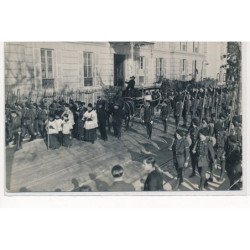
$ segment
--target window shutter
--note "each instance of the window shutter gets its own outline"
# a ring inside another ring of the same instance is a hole
[[[95,53],[93,55],[94,59],[93,57],[93,62],[94,78],[94,84],[95,86],[99,86],[100,85],[99,81],[100,83],[100,77],[101,77],[99,73],[99,64],[98,55],[99,54]]]
[[[163,76],[166,77],[166,59],[164,57],[163,62]]]
[[[160,59],[158,58],[156,58],[156,75],[159,76],[160,74]]]
[[[183,60],[180,60],[180,72],[179,70],[180,77],[182,75],[183,71]]]
[[[189,71],[188,70],[188,60],[185,60],[185,73],[187,76]]]

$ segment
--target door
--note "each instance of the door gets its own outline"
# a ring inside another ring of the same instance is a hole
[[[119,86],[123,87],[124,85],[124,69],[125,55],[115,54],[114,55],[114,86]]]

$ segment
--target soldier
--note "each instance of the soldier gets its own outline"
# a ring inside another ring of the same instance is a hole
[[[108,139],[106,130],[107,114],[105,107],[105,101],[101,99],[101,98],[99,95],[97,102],[97,114],[99,130],[101,135],[101,137],[105,142]]]
[[[224,175],[225,171],[225,150],[227,137],[225,131],[224,131],[222,126],[218,127],[217,127],[215,136],[216,140],[215,149],[217,164],[219,164],[221,169],[220,178],[220,180],[223,180]]]
[[[114,109],[112,113],[112,121],[114,133],[114,136],[118,138],[119,140],[121,137],[122,120],[123,118],[123,112],[119,104],[117,102],[114,106]]]
[[[195,176],[196,176],[195,170],[197,169],[197,154],[193,152],[193,150],[195,146],[198,139],[199,131],[199,121],[197,117],[196,117],[192,119],[192,122],[190,127],[188,131],[188,135],[191,139],[190,154],[191,161],[192,171],[191,175],[189,177],[191,178]]]
[[[178,96],[176,96],[176,100],[174,108],[174,114],[176,126],[176,128],[178,127],[179,123],[182,110],[182,105],[181,98]]]
[[[177,173],[177,183],[175,189],[178,189],[180,185],[183,181],[183,168],[185,168],[188,166],[189,158],[189,144],[187,140],[184,135],[185,135],[183,131],[179,129],[176,130],[175,139],[173,145],[172,144],[173,158],[174,166],[175,166]]]
[[[148,139],[152,140],[151,139],[153,126],[153,113],[152,108],[149,101],[146,101],[144,112],[144,116],[143,117],[145,126],[146,126],[147,131],[147,135]]]
[[[183,108],[182,115],[184,123],[184,125],[183,123],[184,127],[187,127],[187,122],[190,111],[191,103],[190,99],[190,95],[188,94],[186,94],[186,99],[185,97]]]
[[[11,133],[14,137],[14,144],[16,144],[16,150],[18,150],[20,149],[22,140],[21,135],[21,119],[17,113],[16,111],[12,110],[11,113],[11,120],[10,127]]]
[[[168,122],[171,112],[171,104],[169,99],[167,97],[163,102],[161,109],[161,117],[163,124],[164,129],[164,133],[167,133],[168,126]]]
[[[148,164],[145,165],[145,169],[150,172],[149,173],[144,184],[144,191],[163,191],[163,179],[162,175],[157,169],[157,167],[155,159],[153,157],[149,157],[147,160]]]
[[[241,156],[242,152],[241,146],[239,144],[237,140],[237,136],[235,134],[231,134],[230,136],[229,134],[226,144],[226,168],[227,174],[229,178],[230,182],[230,186],[232,186],[237,179],[237,176],[241,175],[242,173],[241,159],[243,157]]]
[[[40,134],[42,138],[44,138],[46,134],[45,127],[45,122],[47,119],[48,113],[45,106],[38,106],[37,113],[37,127],[38,125],[37,130],[39,134]]]
[[[199,137],[198,142],[197,140],[194,150],[193,148],[193,153],[197,153],[197,161],[198,171],[200,175],[200,184],[199,189],[203,191],[208,180],[209,181],[213,181],[213,171],[210,172],[210,177],[207,181],[206,177],[206,172],[207,172],[210,165],[210,160],[214,166],[215,160],[215,154],[212,143],[207,137],[208,135],[208,128],[204,128],[199,131]]]
[[[36,137],[34,133],[34,129],[33,127],[36,114],[35,115],[34,109],[32,109],[30,104],[28,103],[26,103],[26,105],[24,109],[23,108],[22,121],[22,135],[24,138],[27,132],[29,133],[31,137],[29,141],[33,141]]]

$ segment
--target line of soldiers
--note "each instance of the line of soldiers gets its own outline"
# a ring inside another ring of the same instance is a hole
[[[38,104],[31,101],[21,102],[17,102],[12,105],[6,104],[5,110],[6,118],[6,146],[11,142],[16,145],[16,150],[20,150],[24,137],[30,137],[29,141],[33,141],[37,138],[44,138],[49,148],[55,149],[64,144],[62,138],[65,137],[66,147],[71,145],[70,139],[74,138],[81,140],[86,140],[86,134],[85,123],[90,122],[91,118],[83,116],[85,113],[90,111],[95,113],[97,117],[98,125],[101,137],[104,141],[108,140],[106,125],[110,131],[113,126],[114,136],[120,139],[121,137],[122,122],[124,118],[124,113],[120,104],[116,103],[110,108],[104,99],[99,96],[96,103],[87,105],[83,102],[70,100],[68,104],[63,100],[54,100],[51,102],[44,100]]]
[[[242,158],[242,119],[241,115],[236,115],[235,108],[236,104],[237,88],[226,86],[222,88],[202,88],[198,89],[194,88],[188,91],[183,91],[177,94],[171,93],[165,100],[161,110],[161,116],[165,132],[167,132],[167,126],[172,110],[175,119],[176,131],[174,140],[170,148],[173,152],[173,159],[177,174],[177,181],[176,190],[183,181],[183,172],[191,162],[192,172],[190,178],[196,176],[196,170],[198,171],[200,178],[199,190],[203,190],[208,184],[208,182],[213,182],[214,178],[214,168],[220,168],[220,176],[219,180],[222,181],[226,172],[230,181],[230,189],[239,189],[241,184],[242,168],[241,164]],[[182,116],[183,122],[182,126],[179,124]],[[209,179],[205,176],[209,173]]]

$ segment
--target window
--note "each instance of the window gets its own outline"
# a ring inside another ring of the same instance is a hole
[[[182,59],[181,61],[180,59],[180,72],[181,80],[186,80],[186,78],[188,74],[187,60],[186,59]]]
[[[139,67],[140,69],[144,69],[145,65],[145,57],[144,56],[140,56],[139,59]]]
[[[195,53],[199,53],[199,42],[193,42],[193,52]]]
[[[93,86],[93,53],[89,52],[84,52],[84,86]]]
[[[194,60],[192,62],[192,77],[195,78],[196,78],[196,77],[198,73],[197,66],[197,62],[198,61]]]
[[[187,51],[187,42],[180,42],[180,50],[183,51]]]
[[[139,83],[142,84],[144,83],[144,76],[139,76]]]
[[[186,59],[183,59],[182,62],[182,72],[185,73],[186,69]]]
[[[164,74],[164,69],[163,60],[164,62],[163,58],[157,58],[156,61],[156,72],[157,76],[163,76]]]
[[[41,65],[42,75],[42,79],[52,79],[53,77],[53,60],[52,56],[53,54],[51,49],[41,49]]]

